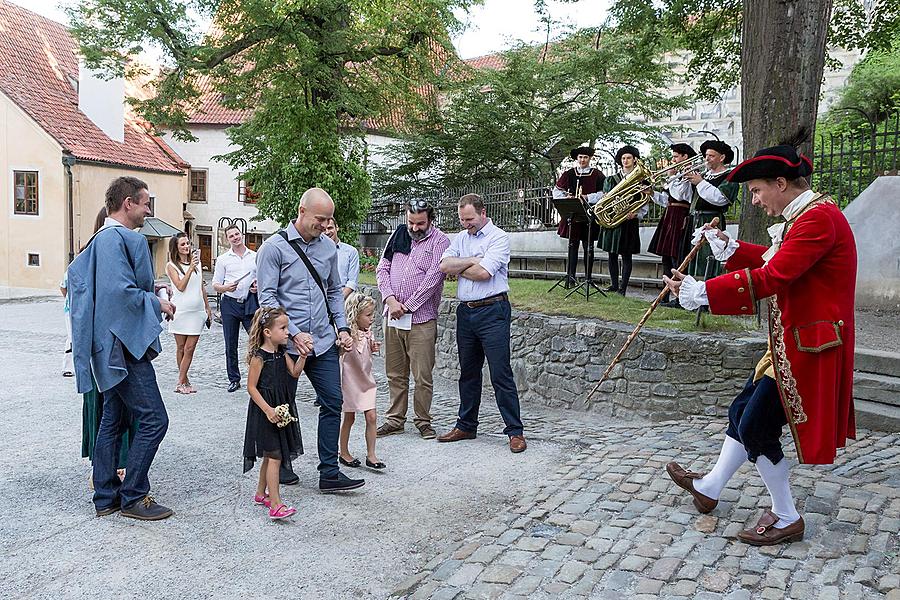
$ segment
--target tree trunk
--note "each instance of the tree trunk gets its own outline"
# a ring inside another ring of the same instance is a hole
[[[741,90],[744,157],[748,158],[761,148],[774,145],[802,127],[808,127],[811,133],[814,129],[824,68],[826,39],[834,0],[744,0],[741,60]],[[771,223],[763,212],[751,204],[749,197],[745,192],[740,223],[740,237],[751,242],[767,244],[769,239],[765,228]],[[812,138],[801,150],[811,157]]]

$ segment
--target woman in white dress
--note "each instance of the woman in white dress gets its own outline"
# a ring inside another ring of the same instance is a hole
[[[202,328],[211,320],[211,312],[199,264],[198,252],[192,252],[191,241],[185,233],[181,232],[171,238],[169,244],[169,260],[166,270],[173,287],[172,303],[176,306],[175,317],[169,324],[169,331],[174,334],[177,346],[176,358],[179,370],[178,382],[175,393],[189,394],[197,391],[189,383],[188,373]]]

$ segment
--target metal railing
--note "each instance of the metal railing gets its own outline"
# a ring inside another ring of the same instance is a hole
[[[854,199],[880,175],[896,175],[900,166],[900,110],[880,123],[870,122],[866,130],[839,134],[817,134],[814,152],[812,183],[815,190],[829,193],[842,209]]]
[[[458,229],[457,203],[460,197],[469,193],[477,193],[484,198],[488,215],[496,225],[509,232],[536,231],[556,229],[560,218],[552,203],[553,182],[535,179],[501,182],[497,182],[443,190],[437,193],[422,195],[416,198],[428,201],[436,209],[436,222],[442,230],[451,231]],[[375,198],[368,215],[361,226],[360,233],[367,234],[390,233],[405,219],[405,203],[412,198],[396,199]],[[657,224],[662,216],[664,209],[651,201],[649,212],[642,222],[643,226]],[[728,223],[736,223],[740,214],[740,200],[732,204],[726,215]]]

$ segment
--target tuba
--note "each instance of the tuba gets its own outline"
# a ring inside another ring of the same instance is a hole
[[[644,196],[668,171],[675,170],[684,173],[695,170],[703,165],[704,157],[698,154],[693,157],[666,167],[657,171],[649,171],[644,162],[638,159],[634,169],[604,196],[593,208],[595,221],[603,228],[613,228],[625,221],[630,213],[635,212],[649,200]]]

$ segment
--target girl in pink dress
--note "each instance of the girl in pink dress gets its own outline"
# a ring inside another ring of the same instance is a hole
[[[370,468],[380,470],[385,468],[385,463],[379,460],[375,453],[376,431],[376,384],[372,369],[372,354],[379,351],[380,343],[373,340],[370,328],[374,320],[375,302],[373,298],[354,291],[345,299],[345,311],[354,344],[351,350],[343,351],[340,358],[343,404],[343,416],[339,439],[339,460],[342,465],[350,467],[359,467],[361,462],[350,454],[348,447],[350,431],[355,420],[355,412],[364,412],[366,424],[365,434],[367,450],[365,465]]]

